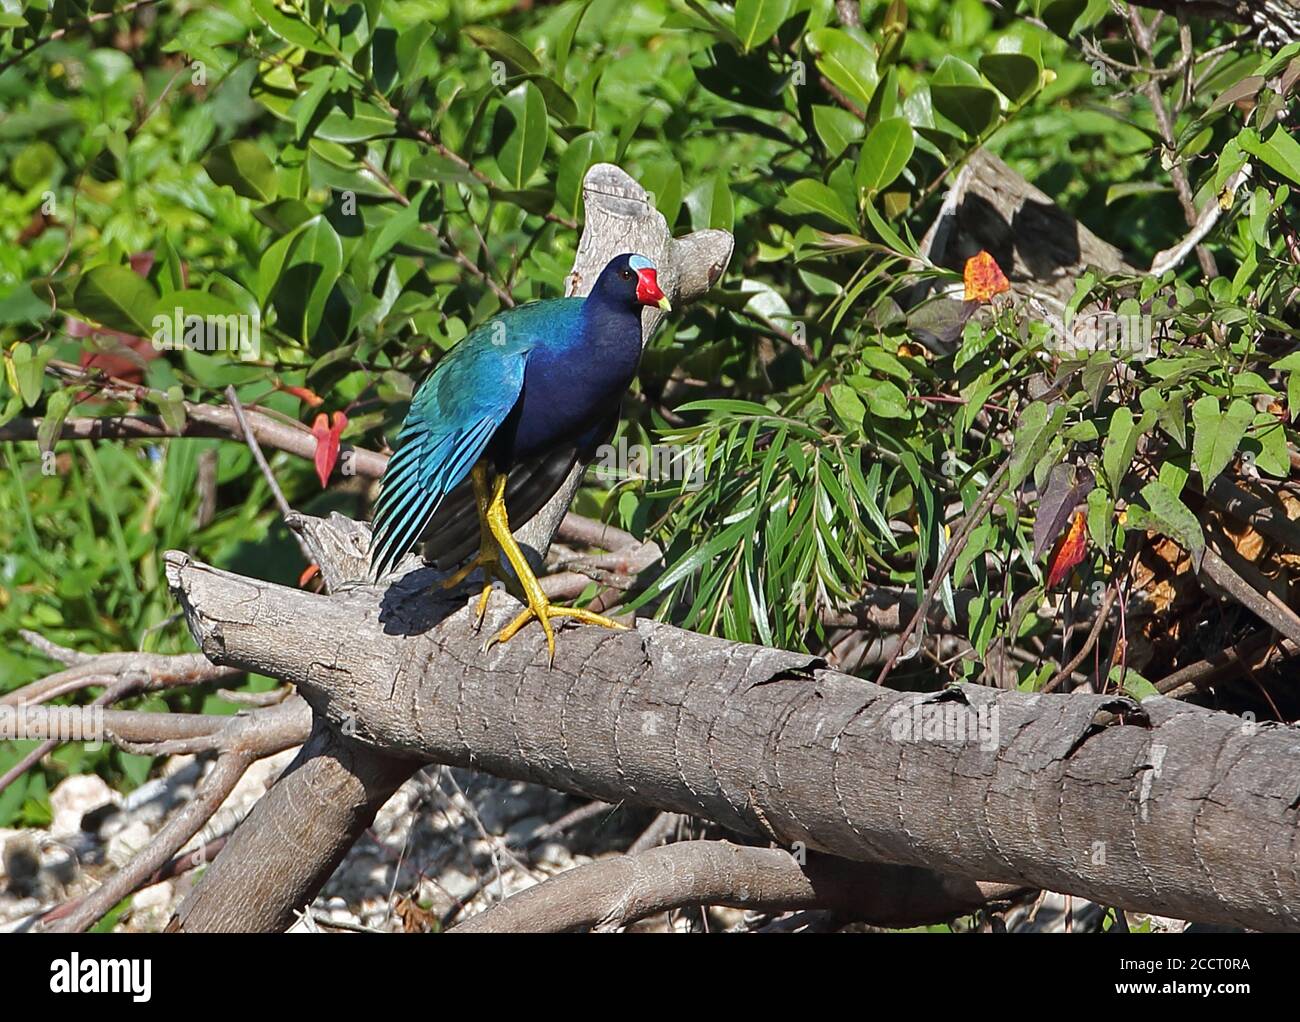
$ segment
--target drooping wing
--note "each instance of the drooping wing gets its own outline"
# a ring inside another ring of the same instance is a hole
[[[561,486],[578,459],[590,460],[599,444],[608,441],[617,426],[618,418],[615,414],[576,443],[559,448],[516,466],[510,474],[505,495],[508,517],[512,530],[516,530],[536,515]],[[476,549],[479,541],[479,531],[476,507],[471,486],[465,481],[450,494],[432,517],[424,549],[425,557],[445,571],[460,563]]]
[[[374,515],[371,554],[371,578],[380,579],[418,540],[441,503],[466,477],[517,402],[522,391],[528,347],[519,343],[503,347],[492,343],[489,323],[469,336],[447,355],[418,389],[398,437],[398,449],[386,467]]]

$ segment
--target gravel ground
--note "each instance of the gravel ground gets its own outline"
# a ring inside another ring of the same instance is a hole
[[[454,769],[429,767],[395,792],[293,931],[359,928],[386,931],[438,930],[536,882],[598,856],[619,853],[652,821],[654,813],[604,807],[557,834],[544,829],[588,803],[542,787]],[[95,775],[68,778],[50,792],[54,818],[48,829],[0,830],[0,932],[31,929],[39,916],[64,901],[86,893],[148,843],[173,809],[188,800],[211,761],[184,756],[169,758],[159,776],[124,798]],[[237,824],[293,757],[293,749],[253,765],[205,829],[182,851],[190,855]],[[160,931],[199,873],[193,870],[138,892],[114,928],[125,931]]]
[[[456,769],[428,767],[413,777],[393,795],[291,932],[405,931],[434,933],[548,877],[597,858],[623,852],[654,819],[654,812],[595,805],[539,786]],[[0,932],[29,930],[52,907],[86,893],[146,845],[175,808],[189,799],[212,760],[180,755],[167,760],[159,776],[124,798],[95,775],[66,778],[50,793],[53,818],[49,829],[0,830]],[[1099,929],[1104,912],[1097,904],[1048,893],[1005,914],[1008,931],[1086,931]],[[190,855],[235,827],[294,756],[293,749],[255,764],[202,832],[183,851]],[[113,926],[120,932],[161,931],[202,870],[196,867],[138,892]],[[656,917],[636,925],[638,930],[696,930],[825,928],[828,922],[815,912],[778,920],[750,919],[734,910],[710,909],[706,921],[698,911]],[[1183,921],[1152,917],[1152,930],[1179,932],[1188,927]],[[1145,917],[1129,916],[1133,926]]]

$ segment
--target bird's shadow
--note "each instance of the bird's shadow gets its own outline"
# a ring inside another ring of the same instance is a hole
[[[448,573],[427,565],[411,571],[393,580],[381,594],[379,620],[386,635],[405,636],[421,635],[431,630],[464,606],[468,595],[474,586],[469,584],[461,585],[449,590],[442,587]],[[471,580],[477,580],[479,576],[476,572]]]

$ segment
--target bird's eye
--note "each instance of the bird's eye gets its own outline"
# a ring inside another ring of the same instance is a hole
[[[632,274],[629,270],[625,269],[621,271],[621,275],[622,279],[629,280],[632,278]]]

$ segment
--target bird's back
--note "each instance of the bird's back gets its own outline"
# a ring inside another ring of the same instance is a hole
[[[416,420],[428,422],[455,417],[484,396],[505,395],[507,387],[514,386],[513,371],[534,349],[551,345],[576,322],[582,306],[582,299],[560,298],[529,303],[499,314],[473,330],[444,356],[414,394],[406,423]],[[512,403],[518,392],[517,388],[511,398]]]

